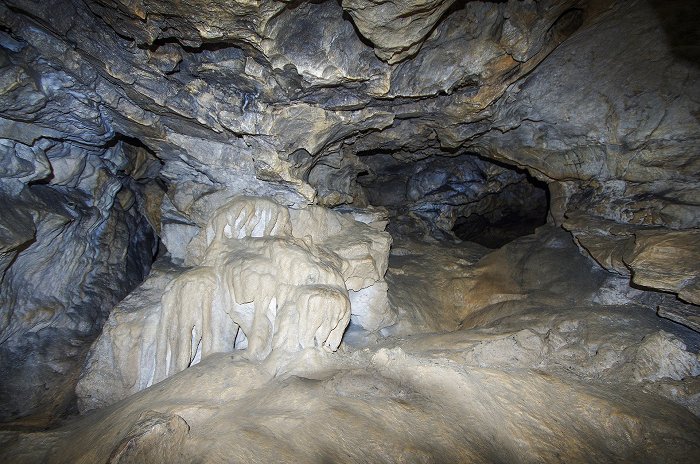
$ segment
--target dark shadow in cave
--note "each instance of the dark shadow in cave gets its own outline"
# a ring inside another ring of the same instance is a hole
[[[501,208],[481,213],[473,213],[466,216],[461,216],[456,219],[452,231],[459,240],[474,242],[486,247],[494,249],[499,248],[519,237],[533,234],[536,228],[546,224],[550,200],[547,184],[526,173],[526,182],[508,187],[502,191],[493,194],[501,197]]]
[[[685,0],[652,0],[648,3],[653,9],[666,36],[669,49],[673,55],[689,64],[697,66],[700,62],[700,29],[698,25],[700,18],[700,13],[697,2]]]
[[[410,156],[384,151],[363,152],[360,156],[367,169],[358,173],[357,182],[363,189],[370,204],[387,208],[391,217],[388,229],[395,236],[430,236],[435,239],[452,241],[456,239],[473,242],[491,248],[498,248],[518,237],[534,233],[536,228],[546,223],[549,207],[549,193],[547,184],[532,177],[526,170],[470,152],[453,153],[442,150],[431,150]]]

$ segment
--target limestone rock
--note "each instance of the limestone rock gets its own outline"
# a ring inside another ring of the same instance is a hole
[[[0,276],[4,277],[5,271],[14,260],[21,247],[26,245],[35,238],[36,229],[31,212],[24,209],[15,208],[11,209],[8,209],[0,218]]]
[[[387,304],[387,287],[383,279],[391,240],[387,233],[356,221],[350,217],[316,206],[291,210],[269,199],[239,196],[216,211],[206,226],[189,245],[186,269],[158,268],[141,287],[115,308],[102,334],[94,344],[77,388],[80,409],[84,411],[112,403],[181,371],[214,353],[244,350],[249,359],[264,359],[274,350],[290,352],[316,347],[336,351],[353,312],[357,324],[372,332],[395,323],[395,314]],[[348,290],[363,297],[348,297]]]
[[[171,452],[183,445],[189,431],[189,426],[180,416],[163,414],[152,411],[146,411],[141,416],[138,422],[128,432],[123,439],[112,451],[107,462],[111,464],[119,464],[169,461],[173,462],[183,458],[183,454]]]
[[[300,77],[310,84],[316,86],[338,86],[354,82],[362,85],[368,94],[383,95],[388,89],[388,67],[376,58],[372,49],[357,38],[356,32],[351,22],[345,19],[339,2],[324,2],[316,4],[304,2],[293,9],[288,9],[269,22],[265,30],[266,39],[263,43],[263,48],[274,68],[281,69],[293,66]],[[337,107],[349,107],[361,104],[363,99],[358,92],[347,92],[342,99],[335,97]]]
[[[184,270],[163,260],[159,260],[154,265],[148,277],[143,283],[112,309],[100,335],[93,344],[88,355],[76,388],[79,411],[86,411],[106,406],[119,399],[146,388],[152,383],[152,374],[155,368],[155,358],[158,322],[162,310],[161,299],[166,286]]]
[[[378,459],[400,462],[403,454],[386,455],[387,445],[397,450],[406,444],[405,431],[420,429],[425,441],[409,441],[429,458],[493,460],[494,455],[515,459],[525,453],[539,461],[558,462],[564,454],[574,459],[644,460],[661,452],[670,462],[681,462],[698,453],[696,416],[699,406],[696,386],[700,368],[697,352],[700,340],[696,334],[655,316],[640,297],[629,296],[625,305],[596,304],[601,285],[610,277],[581,255],[566,232],[548,226],[483,257],[484,248],[444,250],[439,265],[431,269],[427,250],[437,244],[414,247],[424,255],[412,258],[406,243],[399,242],[391,258],[388,275],[411,272],[410,262],[435,274],[435,268],[466,281],[500,284],[517,287],[521,294],[486,306],[464,319],[459,330],[437,334],[423,322],[424,333],[381,341],[377,346],[328,353],[313,348],[294,353],[275,351],[261,363],[252,363],[233,353],[204,356],[200,363],[117,405],[81,418],[81,426],[106,439],[89,450],[68,445],[81,427],[60,429],[53,438],[28,434],[8,441],[4,456],[29,455],[28,462],[36,462],[48,455],[74,460],[87,455],[107,456],[126,439],[123,432],[133,428],[142,410],[154,404],[184,419],[190,428],[182,444],[177,440],[166,450],[174,455],[207,457],[213,461],[261,459],[313,460],[330,454],[354,463]],[[216,231],[229,229],[231,237],[256,233],[288,234],[286,208],[264,201],[256,208],[245,202],[231,204],[234,214],[220,216],[219,227],[201,233],[216,243]],[[425,287],[419,287],[412,302],[426,318],[435,307],[449,308],[436,300],[421,299]],[[143,452],[162,450],[161,440],[144,441]],[[357,445],[339,449],[334,443],[339,433]],[[381,439],[382,447],[366,449],[368,434]],[[300,424],[315,428],[307,435],[289,433]],[[239,436],[235,446],[211,436]],[[279,448],[270,430],[288,437]],[[499,444],[484,455],[479,450],[496,440]],[[394,278],[390,293],[401,289],[402,282]],[[474,263],[484,272],[466,273]],[[380,426],[372,422],[378,411],[382,412]],[[552,444],[552,432],[562,437]],[[201,265],[208,263],[206,251]]]
[[[329,355],[315,350],[295,354],[280,371],[274,360],[253,364],[232,359],[231,355],[216,355],[119,404],[80,418],[75,424],[50,432],[0,433],[2,459],[21,462],[107,461],[115,452],[124,451],[123,455],[160,460],[164,456],[183,461],[203,459],[209,462],[311,462],[323,459],[346,462],[402,462],[419,457],[426,461],[437,458],[452,462],[480,462],[534,460],[541,462],[579,461],[589,459],[600,461],[649,461],[662,454],[666,462],[683,462],[700,455],[697,418],[685,409],[659,397],[653,397],[630,388],[606,383],[587,384],[551,371],[523,369],[498,369],[468,366],[458,360],[465,350],[446,335],[431,335],[423,341],[428,351],[390,344],[349,354],[341,353]],[[142,414],[156,403],[163,412]],[[606,327],[604,312],[600,314],[599,329]]]
[[[389,208],[392,218],[390,230],[400,235],[410,235],[400,229],[402,224],[420,220],[423,224],[411,226],[416,230],[413,235],[420,236],[420,230],[427,230],[429,236],[438,239],[460,238],[465,240],[483,238],[482,243],[495,248],[520,235],[526,235],[545,222],[546,212],[546,194],[544,190],[530,182],[525,174],[482,159],[475,155],[443,156],[438,152],[427,151],[420,154],[420,160],[409,154],[379,154],[363,157],[369,172],[358,180],[367,192],[367,199],[372,204]],[[524,230],[507,230],[509,222],[520,224]]]
[[[639,229],[671,228],[669,240],[679,243],[675,236],[693,237],[698,224],[697,159],[686,155],[696,151],[700,133],[696,119],[698,96],[698,69],[676,49],[685,41],[670,22],[693,22],[694,14],[684,2],[669,2],[664,9],[655,2],[617,2],[589,22],[548,56],[528,77],[511,86],[496,106],[495,126],[484,133],[472,133],[474,149],[485,155],[515,162],[551,183],[553,211],[560,211],[557,221],[567,225],[587,249],[600,249],[601,253],[592,252],[593,257],[609,269],[629,274],[624,258],[625,237],[636,236]],[[688,297],[692,299],[693,280],[698,272],[680,263],[685,273],[673,286],[665,279],[658,279],[659,289],[688,284]],[[601,220],[618,231],[610,234],[595,232]],[[640,278],[653,288],[653,278],[644,278],[646,271],[639,268]],[[620,88],[635,89],[632,93],[621,95]],[[574,219],[581,214],[587,217],[582,222]],[[608,44],[603,51],[597,44]]]
[[[390,63],[395,63],[412,55],[419,49],[422,42],[445,12],[455,0],[400,0],[390,1],[344,0],[342,4],[344,9],[349,13],[361,33],[374,44],[377,56]]]
[[[698,335],[668,319],[698,330],[699,126],[698,10],[690,2],[647,0],[538,0],[481,2],[442,0],[247,1],[177,0],[4,0],[0,10],[0,419],[18,419],[12,427],[47,426],[55,415],[71,410],[77,371],[96,335],[77,389],[80,411],[113,405],[53,431],[0,433],[0,461],[16,462],[198,461],[223,462],[516,462],[698,460]],[[499,247],[497,224],[510,216],[526,234],[493,252],[454,237]],[[545,216],[550,224],[539,229],[518,220]],[[146,276],[157,248],[157,265],[138,289],[130,292]],[[397,239],[391,258],[385,226]],[[346,325],[354,343],[341,343]]]
[[[574,231],[573,235],[578,244],[587,251],[589,255],[605,269],[628,276],[630,272],[624,257],[629,254],[634,241],[633,231],[623,225],[616,222],[588,216],[571,214],[564,223],[564,227]]]
[[[0,370],[3,379],[0,391],[0,417],[6,420],[34,414],[39,422],[49,422],[68,407],[75,381],[87,349],[99,332],[112,306],[130,291],[149,270],[153,251],[153,236],[143,217],[133,208],[125,210],[114,199],[115,190],[105,192],[106,204],[91,204],[84,193],[75,190],[64,193],[47,186],[38,186],[25,190],[21,196],[5,200],[17,213],[3,216],[6,220],[23,219],[7,224],[12,235],[19,236],[35,231],[21,241],[5,243],[15,253],[0,283],[2,298],[2,319],[0,327]]]
[[[356,291],[349,289],[349,296],[352,314],[351,321],[355,324],[364,329],[371,332],[379,330],[390,326],[397,322],[396,312],[390,306],[387,297],[388,287],[385,281],[377,282],[370,286]]]
[[[609,276],[580,254],[571,238],[566,232],[550,226],[542,226],[534,234],[520,238],[491,253],[487,249],[476,244],[443,244],[397,241],[398,248],[393,248],[387,275],[390,302],[399,315],[398,333],[431,330],[451,331],[460,328],[477,326],[490,322],[490,317],[505,316],[513,309],[518,310],[535,305],[576,305],[594,302]],[[488,312],[489,308],[499,308],[493,313]],[[623,299],[625,304],[632,298]]]
[[[528,66],[528,61],[538,62],[538,54],[546,51],[560,40],[558,32],[566,35],[576,29],[580,18],[573,1],[561,1],[538,5],[535,1],[509,2],[503,5],[473,2],[448,13],[423,43],[397,53],[388,62],[397,62],[413,53],[419,45],[420,50],[415,56],[398,64],[392,74],[390,96],[418,97],[443,93],[461,95],[453,100],[473,109],[484,109],[505,89],[502,76],[519,72]],[[411,35],[391,35],[393,41],[412,40]],[[445,112],[454,117],[462,108],[446,108]],[[387,29],[382,26],[379,31],[386,33]],[[383,57],[381,47],[377,55]],[[434,9],[429,15],[438,12]]]
[[[697,305],[685,304],[676,298],[668,297],[662,299],[657,308],[657,314],[661,317],[669,319],[700,332],[700,314]]]
[[[193,253],[189,262],[198,266],[178,278],[164,296],[164,314],[161,321],[174,320],[169,311],[182,318],[190,299],[194,296],[194,305],[202,308],[203,316],[192,324],[178,322],[179,328],[205,326],[201,333],[212,333],[212,328],[221,325],[206,321],[210,310],[212,315],[227,313],[234,322],[232,331],[210,340],[203,340],[202,355],[235,346],[236,326],[241,326],[251,357],[266,357],[272,349],[283,348],[291,351],[312,346],[321,346],[333,350],[337,349],[350,316],[350,304],[346,290],[359,291],[384,281],[390,240],[387,234],[323,208],[312,206],[306,208],[290,210],[269,200],[250,198],[238,198],[218,210],[193,245]],[[193,331],[191,344],[184,355],[157,353],[158,358],[178,363],[181,369],[190,364],[196,355],[196,341],[203,336]],[[168,375],[167,368],[164,375],[155,374],[158,380]],[[186,336],[179,334],[174,337],[182,341]],[[202,294],[203,300],[197,301],[197,294]],[[380,286],[376,292],[385,295]]]
[[[574,236],[578,243],[604,268],[630,277],[632,282],[644,288],[659,289],[676,294],[681,301],[670,301],[666,299],[659,305],[659,313],[689,327],[697,328],[700,311],[696,295],[698,283],[698,229],[680,230],[667,230],[659,227],[622,225],[613,221],[573,213],[563,224],[574,232]]]
[[[700,375],[700,360],[697,355],[688,352],[684,343],[676,337],[668,333],[661,331],[645,338],[636,354],[634,374],[635,378],[640,381],[653,381],[663,379],[683,380],[683,379]]]
[[[643,230],[635,233],[634,247],[626,258],[628,265],[632,271],[632,282],[641,286],[660,289],[678,294],[680,298],[690,303],[700,305],[700,268],[698,264],[700,260],[700,230],[668,231],[653,231]]]

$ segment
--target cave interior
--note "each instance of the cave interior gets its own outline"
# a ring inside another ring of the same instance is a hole
[[[378,463],[499,462],[695,462],[700,454],[700,9],[684,0],[388,0],[229,0],[2,0],[0,16],[0,461],[9,463],[316,462]]]

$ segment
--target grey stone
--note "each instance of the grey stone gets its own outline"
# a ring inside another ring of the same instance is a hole
[[[697,12],[692,2],[654,0],[459,2],[449,0],[233,1],[5,0],[0,9],[0,418],[16,426],[46,426],[76,408],[83,411],[123,401],[56,431],[0,434],[2,460],[47,461],[230,461],[469,462],[647,461],[657,456],[676,462],[698,455],[697,334],[699,314],[698,229],[700,225]],[[242,224],[222,219],[240,198],[247,198]]]

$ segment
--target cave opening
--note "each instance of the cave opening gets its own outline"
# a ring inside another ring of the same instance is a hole
[[[388,229],[395,235],[421,236],[441,240],[474,242],[491,249],[499,248],[518,237],[531,234],[546,222],[549,209],[549,191],[546,183],[531,176],[526,170],[470,152],[451,154],[440,151],[435,153],[412,154],[369,152],[360,154],[362,161],[369,167],[358,174],[357,181],[363,188],[369,204],[387,208],[391,219]]]
[[[117,176],[122,185],[116,197],[124,211],[134,210],[131,212],[139,218],[138,230],[134,230],[130,233],[139,240],[151,243],[150,250],[150,255],[141,258],[147,266],[147,270],[139,281],[145,280],[152,265],[160,254],[166,251],[160,239],[160,215],[159,211],[163,197],[167,191],[168,187],[160,172],[164,163],[152,149],[139,138],[117,133],[113,139],[106,145],[108,149],[115,151],[120,166],[115,167]]]
[[[490,207],[480,212],[473,212],[467,216],[461,215],[455,219],[452,231],[457,238],[463,241],[473,242],[492,249],[499,248],[519,237],[533,234],[537,228],[546,224],[549,210],[549,191],[546,184],[526,174],[525,181],[495,193],[497,208]]]

